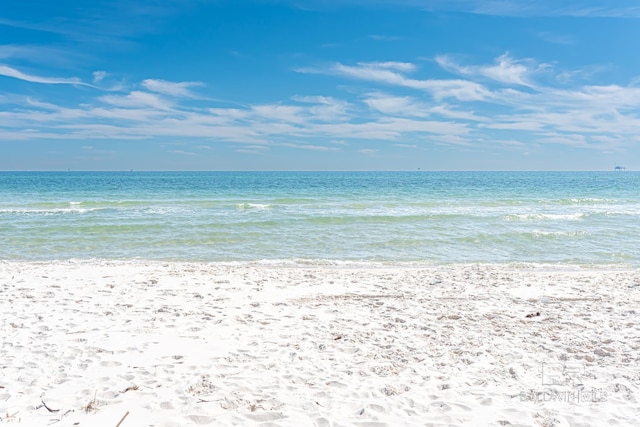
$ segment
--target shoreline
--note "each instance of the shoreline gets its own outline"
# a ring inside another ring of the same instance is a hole
[[[0,261],[0,287],[3,297],[0,325],[5,334],[0,351],[0,422],[36,425],[135,425],[362,425],[524,425],[539,426],[633,424],[640,409],[640,327],[635,323],[640,296],[640,271],[625,266],[583,267],[570,265],[460,264],[417,266],[272,265],[268,263],[209,263],[132,260],[73,260],[65,261]]]
[[[0,266],[9,264],[40,265],[52,264],[59,265],[82,265],[97,266],[118,264],[128,266],[160,266],[175,265],[180,266],[239,267],[290,268],[317,268],[338,269],[342,268],[363,269],[417,269],[478,267],[511,269],[515,270],[526,269],[559,271],[588,270],[601,270],[640,271],[640,264],[629,262],[594,263],[586,262],[556,262],[538,261],[534,262],[512,261],[499,262],[493,261],[487,261],[439,262],[427,260],[379,260],[357,259],[316,259],[298,258],[276,259],[241,259],[219,260],[146,258],[120,258],[95,257],[91,258],[31,259],[24,258],[16,259],[0,259]]]

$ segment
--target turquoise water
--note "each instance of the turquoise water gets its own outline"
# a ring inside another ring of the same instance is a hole
[[[200,261],[252,261],[256,260],[417,262],[436,263],[480,262],[533,262],[640,265],[640,173],[625,172],[414,172],[0,172],[0,260],[110,259],[146,259]]]

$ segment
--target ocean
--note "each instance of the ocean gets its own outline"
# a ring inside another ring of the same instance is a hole
[[[588,265],[640,265],[640,173],[632,172],[412,172],[0,172],[0,260],[138,259],[217,262],[247,261],[309,263],[363,262],[439,264],[462,263],[552,263]]]

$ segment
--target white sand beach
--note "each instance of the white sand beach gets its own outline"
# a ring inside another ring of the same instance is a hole
[[[428,267],[320,266],[282,266],[254,264],[201,264],[146,262],[69,261],[40,263],[0,262],[0,423],[36,426],[122,426],[252,425],[269,426],[636,426],[640,412],[640,272],[635,270],[537,266],[461,265]]]

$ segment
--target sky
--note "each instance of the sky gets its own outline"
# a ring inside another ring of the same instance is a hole
[[[0,16],[0,170],[612,170],[617,165],[640,170],[640,3],[636,0],[189,0],[4,0]]]

